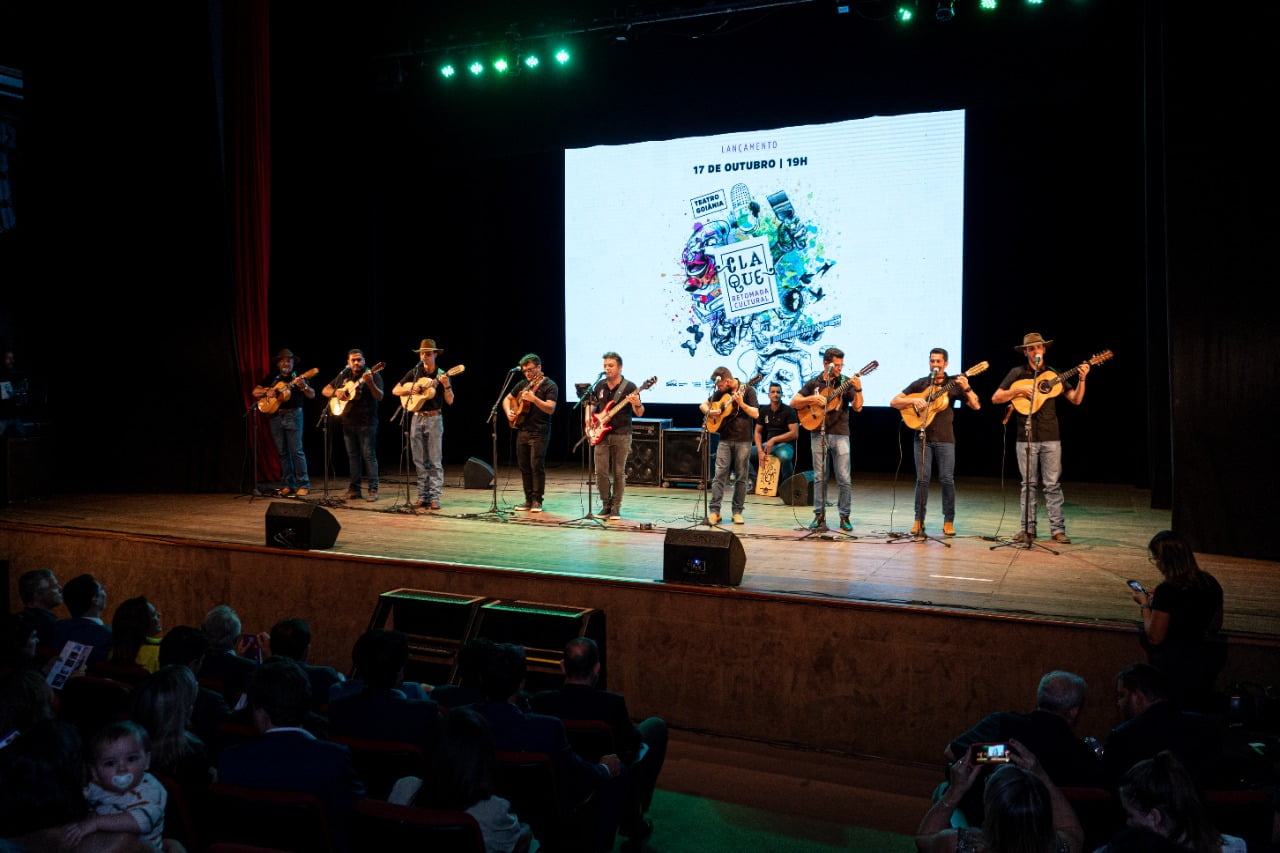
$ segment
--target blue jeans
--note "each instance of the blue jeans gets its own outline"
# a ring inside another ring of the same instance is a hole
[[[375,450],[377,425],[376,420],[366,424],[343,424],[343,436],[348,456],[350,479],[349,490],[360,491],[362,475],[367,476],[369,490],[377,490],[379,482],[378,477],[378,467]]]
[[[524,492],[526,501],[539,503],[543,502],[545,485],[545,461],[550,432],[542,430],[533,431],[521,429],[516,434],[516,449],[518,465],[521,472]]]
[[[1064,497],[1060,483],[1061,469],[1061,441],[1031,442],[1030,473],[1026,469],[1026,458],[1027,442],[1015,442],[1015,452],[1022,477],[1022,487],[1020,491],[1020,519],[1027,519],[1027,532],[1035,535],[1038,498],[1035,492],[1037,483],[1042,487],[1052,534],[1066,531],[1063,511]],[[1026,504],[1028,494],[1033,499],[1033,508],[1029,513]]]
[[[710,512],[719,514],[724,491],[728,481],[731,468],[736,478],[732,500],[732,511],[736,514],[743,512],[748,486],[750,456],[753,450],[753,443],[745,441],[727,441],[721,440],[717,447],[714,479],[711,488],[709,507]]]
[[[838,511],[843,518],[851,513],[851,471],[850,436],[826,434],[827,455],[831,458],[838,486]],[[810,435],[815,477],[814,484],[814,510],[817,515],[825,515],[825,506],[823,498],[823,484],[826,479],[826,460],[822,452],[822,433],[814,431]]]
[[[609,510],[616,514],[620,512],[624,492],[626,459],[629,455],[631,444],[631,433],[621,434],[611,431],[594,448],[594,464],[602,509]]]
[[[283,486],[291,489],[310,488],[308,470],[302,442],[303,424],[303,409],[299,407],[291,409],[282,409],[268,419],[269,429],[278,452]]]
[[[938,478],[941,485],[944,522],[954,522],[955,514],[955,489],[954,482],[955,456],[955,443],[931,441],[926,443],[922,462],[917,438],[914,455],[917,469],[917,477],[915,493],[915,520],[925,521],[933,461],[937,462]]]
[[[439,501],[442,495],[443,479],[442,450],[443,428],[443,415],[413,414],[412,419],[410,437],[411,454],[418,474],[417,483],[419,501]]]

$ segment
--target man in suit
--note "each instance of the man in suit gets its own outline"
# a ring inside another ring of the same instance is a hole
[[[408,639],[404,633],[374,628],[357,639],[353,652],[357,675],[364,683],[363,689],[358,693],[334,700],[328,709],[332,734],[411,743],[422,748],[424,755],[429,757],[438,746],[440,715],[437,703],[429,699],[410,699],[400,688],[409,654]]]
[[[255,788],[301,792],[314,795],[321,801],[338,849],[350,849],[350,825],[356,802],[366,791],[354,769],[349,748],[319,740],[300,727],[310,708],[310,694],[307,676],[296,662],[285,658],[274,658],[258,667],[250,684],[248,696],[254,726],[261,734],[259,738],[223,750],[218,763],[218,779],[225,783]]]
[[[566,646],[561,667],[566,679],[561,689],[540,692],[532,698],[533,710],[565,720],[593,720],[606,723],[612,731],[618,755],[630,771],[632,781],[620,828],[621,833],[630,838],[630,846],[636,846],[652,833],[652,823],[644,817],[650,805],[658,776],[665,760],[668,738],[666,722],[658,717],[651,717],[637,725],[633,723],[622,695],[595,687],[602,671],[597,644],[590,638],[581,637],[571,640]]]
[[[308,663],[312,635],[308,623],[299,617],[280,621],[269,631],[271,655],[289,658],[299,663],[308,676],[312,699],[312,710],[318,712],[327,705],[330,689],[334,684],[343,682],[346,678],[332,667],[312,665]]]
[[[40,645],[52,647],[55,626],[58,620],[55,609],[63,604],[63,591],[53,571],[49,569],[37,569],[22,574],[18,581],[19,596],[24,607],[22,612],[36,633]]]
[[[250,645],[242,636],[242,625],[237,613],[228,605],[218,605],[209,611],[203,622],[202,627],[209,641],[209,648],[206,654],[200,675],[206,679],[221,682],[224,696],[237,709],[243,707],[243,698],[248,682],[258,667],[260,661],[244,656]]]
[[[68,583],[62,590],[64,600],[71,618],[58,621],[53,631],[53,646],[56,652],[60,652],[67,642],[72,641],[93,647],[89,660],[94,663],[105,660],[112,647],[112,634],[110,626],[105,624],[102,618],[107,602],[106,589],[90,574],[82,574]]]
[[[1178,710],[1169,699],[1169,687],[1165,674],[1146,663],[1134,663],[1124,668],[1117,676],[1117,709],[1125,719],[1107,736],[1103,764],[1107,783],[1115,785],[1136,762],[1151,758],[1165,750],[1171,750],[1201,786],[1212,782],[1217,756],[1221,754],[1221,731],[1208,717]]]

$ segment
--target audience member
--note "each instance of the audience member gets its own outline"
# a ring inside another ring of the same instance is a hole
[[[209,641],[209,648],[206,653],[200,674],[203,678],[221,683],[224,697],[236,707],[240,707],[249,680],[258,666],[258,661],[241,655],[251,647],[251,641],[243,637],[241,622],[235,611],[227,605],[219,605],[210,610],[204,620],[202,627]],[[262,637],[256,642],[260,643],[267,638]]]
[[[1148,662],[1168,676],[1173,699],[1180,701],[1211,691],[1217,676],[1225,661],[1225,645],[1214,640],[1223,622],[1223,591],[1216,578],[1200,569],[1189,544],[1179,535],[1167,530],[1156,534],[1149,543],[1149,557],[1164,578],[1153,592],[1133,591],[1132,596],[1140,606],[1143,630],[1142,643],[1148,654]]]
[[[561,666],[566,680],[560,689],[544,691],[534,695],[532,705],[533,711],[569,720],[593,720],[606,723],[612,729],[615,748],[631,775],[631,788],[620,826],[621,833],[637,843],[652,832],[652,823],[645,818],[667,750],[668,733],[665,721],[657,717],[648,718],[637,725],[631,721],[623,695],[596,688],[601,669],[598,647],[591,638],[574,638],[566,646]]]
[[[1001,765],[987,779],[983,793],[984,819],[981,828],[951,828],[951,817],[962,797],[974,787],[982,769],[974,760],[974,746],[968,747],[963,757],[951,765],[949,788],[944,796],[933,803],[917,830],[916,848],[924,853],[953,853],[958,850],[979,853],[1075,853],[1083,848],[1083,830],[1070,805],[1031,751],[1013,739],[1009,744],[1010,763]]]
[[[408,639],[402,632],[374,629],[367,632],[358,639],[353,650],[353,662],[364,683],[362,691],[334,701],[330,704],[329,717],[332,733],[338,735],[388,740],[419,745],[427,756],[435,749],[439,734],[439,708],[431,699],[408,699],[400,689],[409,655]]]
[[[145,844],[157,851],[164,851],[163,834],[167,795],[165,789],[148,770],[150,765],[149,739],[145,730],[134,722],[123,721],[109,724],[94,736],[88,749],[90,782],[84,788],[91,815],[67,825],[64,836],[66,843],[73,847],[95,831],[137,833]]]
[[[0,651],[0,674],[17,669],[35,666],[39,647],[39,637],[31,616],[26,610],[15,613],[5,614],[3,618],[3,627],[0,631],[0,639],[3,643],[3,647]]]
[[[474,638],[460,649],[457,656],[457,672],[459,684],[455,685],[449,684],[436,686],[429,696],[443,708],[454,709],[484,701],[485,697],[482,685],[483,675],[496,645],[489,638]]]
[[[1216,725],[1208,718],[1176,709],[1169,699],[1166,677],[1161,672],[1148,664],[1136,663],[1123,668],[1117,678],[1117,707],[1124,719],[1107,737],[1103,758],[1104,769],[1108,783],[1114,785],[1138,761],[1151,758],[1163,750],[1171,750],[1202,786],[1213,779],[1217,757],[1221,751],[1221,736]]]
[[[350,849],[350,823],[356,800],[364,794],[364,786],[353,768],[350,750],[344,746],[319,740],[301,727],[310,709],[309,683],[300,665],[286,658],[274,658],[258,667],[249,685],[248,700],[255,726],[263,736],[223,750],[218,762],[218,781],[246,787],[304,792],[316,796],[323,804],[336,845],[343,850]]]
[[[320,712],[327,706],[330,690],[332,686],[345,680],[343,675],[330,666],[316,666],[309,663],[312,633],[307,622],[299,617],[278,622],[270,631],[270,647],[273,655],[287,657],[299,663],[308,676],[311,687],[312,703],[312,710]]]
[[[417,800],[419,806],[465,812],[475,818],[483,834],[486,853],[507,853],[528,848],[532,839],[531,829],[512,813],[510,802],[494,794],[497,767],[496,748],[488,726],[480,715],[469,709],[455,709],[445,717],[441,744],[428,776],[428,783]]]
[[[67,642],[75,642],[93,647],[89,658],[92,663],[105,660],[112,647],[111,628],[105,625],[102,618],[107,602],[106,589],[90,574],[82,574],[69,582],[62,590],[64,602],[70,615],[67,619],[60,620],[54,625],[53,650],[60,653]]]
[[[52,647],[53,643],[54,630],[58,617],[54,610],[63,604],[63,591],[53,571],[49,569],[37,569],[22,574],[18,580],[18,593],[24,608],[22,612],[28,615],[39,637],[39,645]]]
[[[153,771],[158,775],[172,778],[186,789],[199,789],[211,782],[212,765],[204,742],[190,730],[189,725],[199,688],[194,674],[185,665],[164,666],[132,690],[131,718],[146,729],[151,739],[151,762]]]
[[[112,648],[108,661],[115,666],[125,668],[136,666],[145,674],[154,674],[159,668],[159,651],[161,624],[161,614],[144,596],[124,600],[117,608],[112,621]]]
[[[161,667],[176,665],[186,666],[198,679],[202,669],[209,643],[204,631],[190,626],[176,626],[167,633],[160,643],[159,660]],[[199,685],[190,721],[191,731],[209,746],[216,745],[213,737],[218,727],[230,719],[232,711],[221,692]]]
[[[1145,829],[1173,842],[1182,850],[1197,853],[1243,853],[1246,849],[1245,842],[1239,838],[1218,833],[1206,808],[1200,799],[1191,776],[1170,751],[1164,751],[1152,758],[1137,762],[1125,775],[1119,787],[1119,795],[1130,827]],[[1109,853],[1110,845],[1101,849]]]
[[[1037,688],[1036,707],[1031,713],[999,712],[991,714],[949,744],[944,753],[948,760],[953,762],[964,756],[970,745],[978,743],[1004,743],[1015,739],[1025,745],[1055,784],[1066,786],[1095,786],[1101,782],[1101,766],[1092,749],[1074,733],[1086,696],[1087,684],[1080,676],[1064,671],[1052,671],[1043,676]],[[982,802],[980,791],[971,791],[960,806],[972,825],[982,821]]]

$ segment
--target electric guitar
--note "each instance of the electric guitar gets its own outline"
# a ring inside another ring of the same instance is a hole
[[[334,396],[329,399],[329,406],[331,413],[335,416],[341,416],[350,402],[357,398],[361,392],[360,388],[363,384],[363,373],[360,379],[351,379],[345,382],[341,388],[335,390]],[[385,368],[385,362],[381,362],[368,369],[364,373],[377,374]],[[338,399],[340,394],[346,399]]]
[[[301,380],[305,380],[318,373],[318,368],[313,368],[289,381],[280,381],[274,384],[263,397],[259,398],[257,402],[257,409],[264,414],[274,414],[279,408],[282,403],[288,401],[291,396],[291,387]]]
[[[737,388],[732,392],[725,393],[719,400],[710,403],[708,412],[705,419],[705,425],[708,432],[717,432],[723,422],[736,408],[734,398]],[[744,384],[753,387],[763,378],[765,374],[759,373]],[[737,387],[742,387],[741,382]]]
[[[430,377],[424,376],[416,381],[411,388],[411,393],[400,397],[402,407],[407,411],[414,412],[421,410],[425,403],[435,397],[439,383],[438,377]],[[457,365],[447,371],[439,371],[439,375],[453,377],[465,371],[465,365]]]
[[[624,397],[615,405],[606,408],[605,414],[592,413],[585,430],[587,437],[592,445],[598,445],[613,428],[608,423],[616,413],[621,410],[624,405],[629,405]],[[656,384],[657,376],[652,376],[641,385],[635,393],[641,393]]]
[[[939,387],[935,387],[925,391],[906,395],[907,399],[923,399],[927,405],[923,412],[917,412],[913,405],[900,411],[903,422],[909,429],[918,430],[929,425],[937,414],[947,407],[950,401],[948,396],[956,387],[956,378],[953,377],[950,381]],[[988,361],[983,361],[960,374],[970,378],[977,375],[990,368]]]
[[[514,429],[522,425],[529,415],[532,404],[520,398],[516,398],[512,395],[503,398],[503,408],[509,421],[509,425]],[[545,373],[534,382],[530,384],[526,390],[533,394],[546,378]]]
[[[830,388],[819,389],[821,393],[827,400],[825,405],[811,403],[796,409],[801,423],[804,428],[811,431],[819,430],[828,411],[834,411],[841,405],[843,390],[852,378],[861,378],[878,368],[878,361],[873,360],[865,366],[853,377],[841,376],[838,384]]]
[[[1013,397],[1010,402],[1014,409],[1024,416],[1033,414],[1041,408],[1044,402],[1061,394],[1064,389],[1063,382],[1074,377],[1080,371],[1078,366],[1057,374],[1047,369],[1034,379],[1026,379],[1015,381],[1010,387],[1010,391],[1030,390],[1035,382],[1036,394],[1033,408],[1031,399],[1020,395]],[[1112,350],[1105,350],[1088,359],[1087,363],[1091,366],[1097,366],[1106,362],[1114,357]]]

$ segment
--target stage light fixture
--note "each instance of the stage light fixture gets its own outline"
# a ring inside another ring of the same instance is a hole
[[[914,17],[914,8],[907,5],[899,5],[895,13],[895,18],[901,23],[909,23]]]
[[[936,15],[936,20],[940,22],[948,22],[953,20],[955,13],[954,6],[956,0],[938,0]]]
[[[482,74],[484,70],[484,65],[478,61],[474,61],[469,65],[469,70],[473,75],[478,76]]]
[[[493,62],[493,68],[499,73],[504,73],[509,69],[509,65],[506,59],[501,57]]]
[[[985,11],[995,11],[998,7],[998,0],[980,0],[979,5],[979,9]]]
[[[1029,6],[1040,6],[1044,4],[1044,0],[1026,0],[1026,4]]]
[[[554,57],[561,66],[566,65],[570,60],[570,53],[565,49],[560,47],[554,55]]]
[[[456,69],[452,63],[447,63],[442,65],[439,70],[441,75],[446,78],[453,78],[456,74]]]
[[[537,68],[540,63],[538,57],[535,55],[530,54],[525,56],[522,61],[526,68],[531,69]]]

